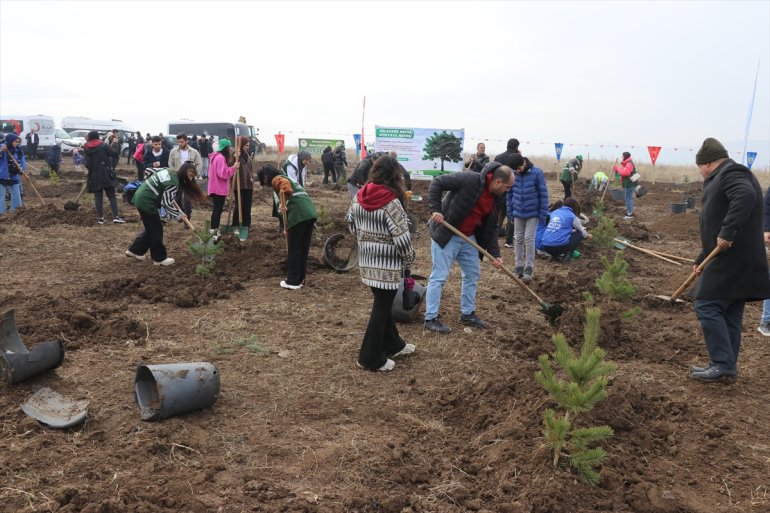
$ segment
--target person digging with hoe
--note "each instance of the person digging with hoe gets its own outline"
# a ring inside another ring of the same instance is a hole
[[[442,225],[445,220],[488,252],[494,257],[493,265],[498,268],[503,264],[498,244],[497,229],[497,212],[494,205],[495,199],[505,195],[513,185],[515,178],[511,168],[498,162],[493,162],[486,165],[480,173],[454,173],[439,176],[433,179],[429,187],[431,245],[432,269],[426,292],[426,308],[424,329],[441,333],[449,333],[452,329],[440,321],[438,315],[443,287],[449,275],[452,264],[457,261],[461,268],[462,284],[459,322],[464,325],[480,328],[486,328],[488,324],[475,314],[476,291],[480,273],[480,254],[474,247]],[[519,166],[524,160],[519,156]],[[442,194],[447,193],[442,203]]]
[[[742,323],[745,302],[770,298],[770,279],[763,235],[763,194],[757,179],[748,168],[731,160],[724,146],[715,138],[707,138],[696,155],[696,163],[704,179],[700,225],[702,251],[695,260],[694,269],[716,248],[720,248],[717,256],[702,271],[692,294],[695,299],[695,312],[701,326],[710,361],[706,366],[691,367],[690,378],[703,382],[736,382],[738,377],[737,364],[740,347]]]

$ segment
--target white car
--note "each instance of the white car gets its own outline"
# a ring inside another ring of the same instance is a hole
[[[55,128],[55,137],[56,143],[60,144],[62,152],[62,154],[71,155],[74,148],[82,148],[86,141],[85,134],[80,134],[75,132],[83,132],[81,131],[76,131],[72,133],[68,133],[64,130],[60,128]]]

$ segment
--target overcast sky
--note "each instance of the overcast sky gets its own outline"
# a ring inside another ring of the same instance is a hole
[[[646,155],[645,145],[663,146],[659,162],[690,161],[704,137],[718,137],[739,160],[758,63],[759,73],[748,151],[759,151],[756,166],[768,166],[770,143],[770,1],[600,2],[366,2],[221,2],[175,1],[45,2],[0,0],[0,108],[3,114],[49,114],[59,123],[65,115],[121,119],[141,133],[166,131],[169,119],[236,121],[241,114],[261,130],[261,139],[272,146],[274,132],[287,132],[287,144],[296,144],[296,137],[344,136],[352,145],[352,133],[361,131],[362,101],[366,95],[365,135],[374,135],[374,125],[466,129],[466,151],[472,151],[477,141],[486,140],[489,154],[503,150],[508,137],[518,137],[526,154],[553,154],[553,142],[565,142],[565,155],[590,152],[614,155],[632,146]]]

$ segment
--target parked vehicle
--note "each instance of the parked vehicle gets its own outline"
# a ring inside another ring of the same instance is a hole
[[[39,143],[37,151],[38,156],[45,156],[48,150],[55,143],[55,125],[53,117],[44,115],[0,115],[0,132],[5,133],[14,133],[21,138],[22,145],[26,154],[26,136],[32,131],[37,132],[39,139]]]
[[[119,130],[119,135],[121,143],[121,156],[126,157],[128,154],[128,140],[130,136],[134,131],[130,128],[121,120],[116,119],[104,120],[95,119],[84,117],[69,116],[62,119],[62,128],[71,134],[75,131],[83,131],[87,132],[93,130],[99,132],[100,137],[104,138],[107,133],[115,129]]]
[[[238,122],[201,122],[189,120],[181,120],[168,122],[168,135],[175,135],[183,132],[189,136],[194,135],[199,136],[203,134],[214,137],[216,142],[220,138],[227,138],[233,142],[236,136],[242,136],[249,137],[256,153],[261,153],[265,151],[266,145],[260,142],[257,136],[258,132],[253,126]]]
[[[86,140],[85,134],[79,135],[70,134],[61,128],[55,128],[55,140],[61,147],[62,154],[68,155],[71,154],[74,148],[80,148],[85,144]]]

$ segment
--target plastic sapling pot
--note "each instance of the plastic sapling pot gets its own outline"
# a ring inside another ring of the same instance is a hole
[[[414,306],[408,310],[404,308],[404,283],[402,279],[392,306],[392,315],[395,322],[406,324],[413,322],[418,314],[420,305],[424,297],[426,289],[423,285],[416,283],[414,285],[413,292],[417,295],[414,299]]]
[[[154,421],[159,420],[210,406],[216,402],[220,389],[220,373],[216,366],[207,362],[193,362],[156,365],[138,365],[135,379],[135,394],[142,421]]]
[[[695,204],[696,198],[693,196],[691,196],[686,198],[686,202],[687,206],[688,209],[692,209],[695,208]]]
[[[59,366],[64,360],[64,347],[62,340],[57,340],[39,343],[29,351],[20,338],[15,320],[15,310],[10,310],[0,315],[0,378],[10,383],[17,383],[40,373]]]
[[[672,213],[677,214],[681,214],[686,212],[688,203],[671,203],[671,209]]]

